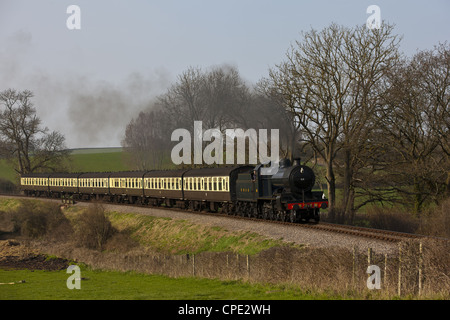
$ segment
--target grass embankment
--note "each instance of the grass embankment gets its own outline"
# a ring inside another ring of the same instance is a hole
[[[138,241],[141,246],[147,247],[157,251],[173,254],[179,254],[207,252],[222,252],[229,251],[241,254],[256,254],[271,247],[285,245],[282,240],[269,239],[258,234],[246,231],[232,232],[220,227],[195,224],[187,220],[183,220],[167,218],[160,218],[130,213],[126,214],[115,212],[110,212],[106,214],[114,227],[120,231],[126,231],[133,239]]]

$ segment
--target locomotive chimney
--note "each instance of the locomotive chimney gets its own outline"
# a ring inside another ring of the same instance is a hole
[[[293,166],[299,166],[300,164],[300,158],[294,158],[293,161]]]

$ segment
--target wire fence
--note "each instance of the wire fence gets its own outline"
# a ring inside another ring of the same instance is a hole
[[[172,277],[195,277],[277,284],[291,284],[303,289],[325,290],[344,293],[363,293],[372,289],[383,297],[406,296],[450,298],[450,248],[448,243],[429,241],[412,241],[399,243],[397,253],[388,255],[375,252],[370,247],[365,253],[355,246],[352,251],[339,248],[330,249],[277,247],[266,250],[256,255],[246,255],[229,252],[205,252],[197,254],[187,254],[171,255],[144,250],[140,248],[123,253],[111,251],[101,252],[80,248],[72,248],[69,254],[65,248],[65,256],[85,263],[94,268],[109,270],[134,271],[150,274],[160,274]]]

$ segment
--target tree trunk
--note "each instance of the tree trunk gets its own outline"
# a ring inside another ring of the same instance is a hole
[[[340,223],[346,221],[346,217],[351,217],[352,213],[353,204],[353,200],[352,179],[353,174],[351,162],[351,153],[348,149],[344,151],[344,173],[343,178],[344,186],[343,190],[342,211],[342,215]]]
[[[335,219],[335,210],[336,194],[335,177],[331,161],[327,161],[327,169],[326,176],[328,191],[329,212],[329,216],[332,221]]]

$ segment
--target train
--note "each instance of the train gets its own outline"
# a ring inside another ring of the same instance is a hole
[[[70,199],[70,201],[99,201],[117,203],[136,204],[159,207],[178,208],[195,211],[204,211],[222,214],[235,215],[268,220],[289,221],[295,223],[312,222],[317,224],[320,220],[320,210],[327,208],[328,202],[322,191],[312,191],[316,181],[314,171],[309,167],[300,163],[300,159],[296,159],[292,162],[286,158],[279,162],[277,173],[270,175],[261,175],[262,164],[255,166],[245,165],[225,167],[167,170],[77,173],[33,173],[21,175],[20,182],[22,191],[26,196]]]

